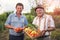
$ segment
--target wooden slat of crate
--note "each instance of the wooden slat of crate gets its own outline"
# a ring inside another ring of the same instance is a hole
[[[25,31],[24,32],[32,39],[34,39],[32,36]]]

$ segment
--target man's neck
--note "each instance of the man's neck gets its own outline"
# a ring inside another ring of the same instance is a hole
[[[45,15],[44,14],[40,16],[38,17],[41,18]]]
[[[21,15],[21,13],[16,13],[16,14],[18,17],[18,19]]]

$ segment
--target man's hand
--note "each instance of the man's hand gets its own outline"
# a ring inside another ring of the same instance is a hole
[[[41,36],[44,36],[46,32],[46,30],[43,30]]]
[[[20,32],[23,31],[23,28],[17,27],[19,28],[14,28],[12,29],[16,32]]]

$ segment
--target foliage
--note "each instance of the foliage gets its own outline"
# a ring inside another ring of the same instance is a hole
[[[53,40],[60,40],[60,29],[56,29],[55,31],[52,31],[51,36]]]
[[[14,11],[10,12],[4,12],[4,13],[0,15],[0,31],[4,31],[5,29],[4,24],[9,14],[13,12]]]
[[[55,16],[57,15],[54,16],[55,24],[56,28],[60,28],[60,16]]]

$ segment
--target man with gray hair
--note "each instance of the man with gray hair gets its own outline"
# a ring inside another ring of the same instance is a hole
[[[55,30],[55,26],[54,21],[51,15],[49,15],[45,14],[45,11],[43,7],[39,6],[38,5],[35,9],[35,11],[37,15],[34,19],[32,24],[36,25],[38,30],[40,30],[42,33],[42,35],[38,37],[37,35],[37,40],[51,40],[50,36],[51,32],[51,31]]]

